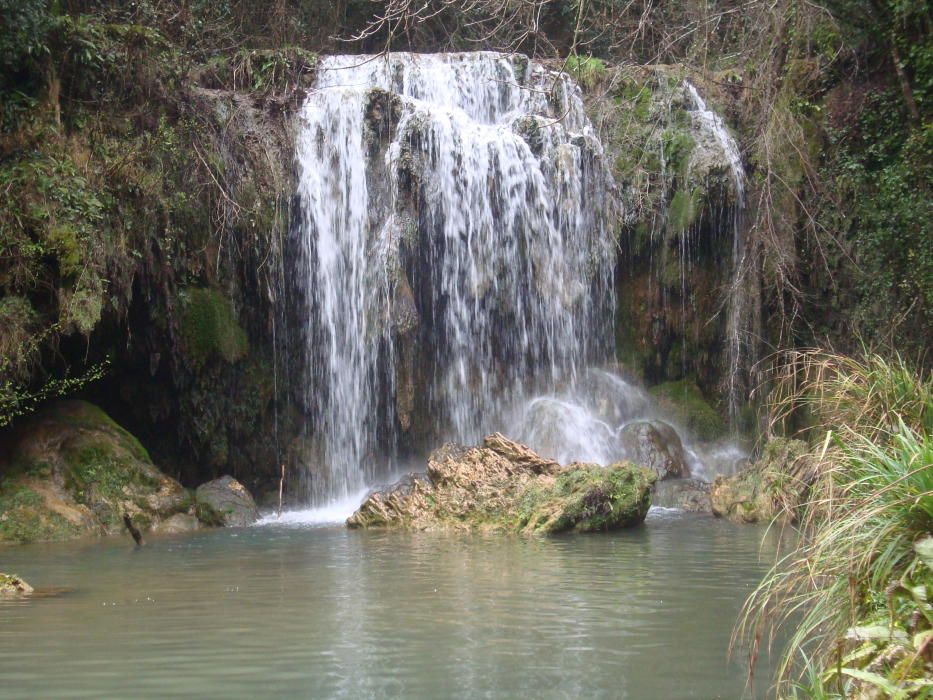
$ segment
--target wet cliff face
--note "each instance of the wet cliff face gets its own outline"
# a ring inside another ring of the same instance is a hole
[[[275,478],[283,453],[290,414],[286,392],[287,328],[282,300],[285,290],[282,256],[292,181],[291,164],[293,144],[290,112],[256,94],[193,86],[187,96],[189,112],[199,120],[199,132],[189,143],[190,168],[181,168],[167,187],[177,187],[176,196],[189,199],[190,220],[180,220],[172,211],[147,234],[148,254],[139,262],[125,316],[98,331],[98,349],[111,352],[112,370],[85,394],[120,419],[151,447],[156,462],[192,485],[225,472],[244,479],[253,487]]]
[[[613,68],[602,66],[591,77],[587,97],[588,109],[604,143],[622,199],[622,215],[618,221],[619,252],[615,277],[617,302],[615,324],[618,359],[623,366],[650,384],[686,379],[697,383],[708,396],[727,402],[732,359],[730,315],[736,302],[735,273],[736,258],[741,255],[744,177],[735,142],[713,109],[706,105],[684,70],[675,67]],[[727,88],[697,81],[725,104],[731,99]]]

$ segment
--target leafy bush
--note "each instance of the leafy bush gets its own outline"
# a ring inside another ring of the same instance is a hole
[[[37,59],[48,51],[44,41],[51,20],[48,10],[48,0],[0,0],[0,64],[4,72],[18,70],[24,61]]]

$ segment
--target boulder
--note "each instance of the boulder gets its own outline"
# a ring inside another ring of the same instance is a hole
[[[12,597],[27,596],[32,594],[34,590],[30,585],[16,575],[12,575],[0,573],[0,597]]]
[[[740,523],[768,522],[776,518],[792,522],[797,520],[799,507],[806,501],[809,488],[817,474],[806,443],[800,440],[776,438],[766,444],[759,459],[750,466],[731,477],[718,476],[714,481],[711,490],[711,501],[713,514]]]
[[[346,523],[351,528],[385,527],[423,529],[463,529],[535,533],[584,532],[616,529],[636,525],[644,520],[651,502],[651,486],[657,478],[652,471],[629,463],[618,463],[606,467],[576,463],[565,467],[539,456],[527,447],[496,433],[486,438],[482,446],[470,447],[448,444],[433,452],[428,461],[426,476],[412,474],[388,489],[372,493]]]
[[[242,484],[232,477],[226,475],[199,486],[196,491],[196,496],[199,518],[209,524],[231,527],[241,527],[250,525],[259,519],[259,511],[251,494]]]
[[[152,531],[162,534],[176,534],[195,531],[200,528],[200,522],[195,514],[184,513],[178,513],[157,524]]]
[[[621,438],[622,444],[629,459],[638,464],[654,471],[660,479],[682,478],[690,476],[685,453],[680,438],[673,427],[661,421],[639,421],[628,424],[622,429]]]
[[[88,534],[115,534],[124,531],[123,515],[127,514],[141,531],[150,530],[161,521],[190,507],[190,498],[181,485],[154,466],[147,452],[136,439],[96,406],[82,401],[57,401],[19,422],[4,440],[3,458],[0,462],[0,542],[23,542],[67,539]]]
[[[710,484],[696,479],[686,478],[684,479],[672,479],[656,482],[653,500],[653,505],[668,508],[674,508],[688,512],[711,513]]]

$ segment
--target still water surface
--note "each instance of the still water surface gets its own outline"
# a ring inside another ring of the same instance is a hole
[[[204,697],[401,698],[621,698],[659,700],[765,697],[765,681],[746,691],[744,668],[726,657],[730,632],[741,603],[773,557],[773,542],[760,543],[764,531],[707,518],[653,511],[644,527],[615,534],[538,538],[348,531],[338,527],[266,526],[154,539],[137,551],[123,539],[0,549],[0,570],[17,572],[36,587],[65,586],[74,589],[66,595],[23,602],[0,602],[0,698]]]

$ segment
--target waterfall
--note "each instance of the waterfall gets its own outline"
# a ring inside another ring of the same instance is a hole
[[[746,177],[737,143],[718,114],[708,108],[705,102],[691,83],[684,81],[684,87],[694,106],[693,115],[697,126],[713,135],[728,163],[735,191],[734,203],[731,209],[733,234],[732,269],[726,300],[726,345],[727,349],[726,388],[730,416],[734,424],[740,406],[745,402],[747,390],[743,377],[754,360],[752,356],[747,319],[750,308],[748,291],[743,283],[747,272],[747,251],[744,226],[745,188]]]
[[[305,366],[301,392],[314,441],[310,497],[316,505],[347,497],[389,470],[400,443],[415,434],[470,443],[520,409],[525,397],[573,385],[585,366],[613,356],[613,287],[612,184],[601,161],[602,149],[585,114],[579,89],[568,77],[522,57],[485,52],[435,55],[335,56],[322,59],[318,80],[301,111],[296,160],[298,187],[292,232],[292,276],[304,322],[302,338]]]

